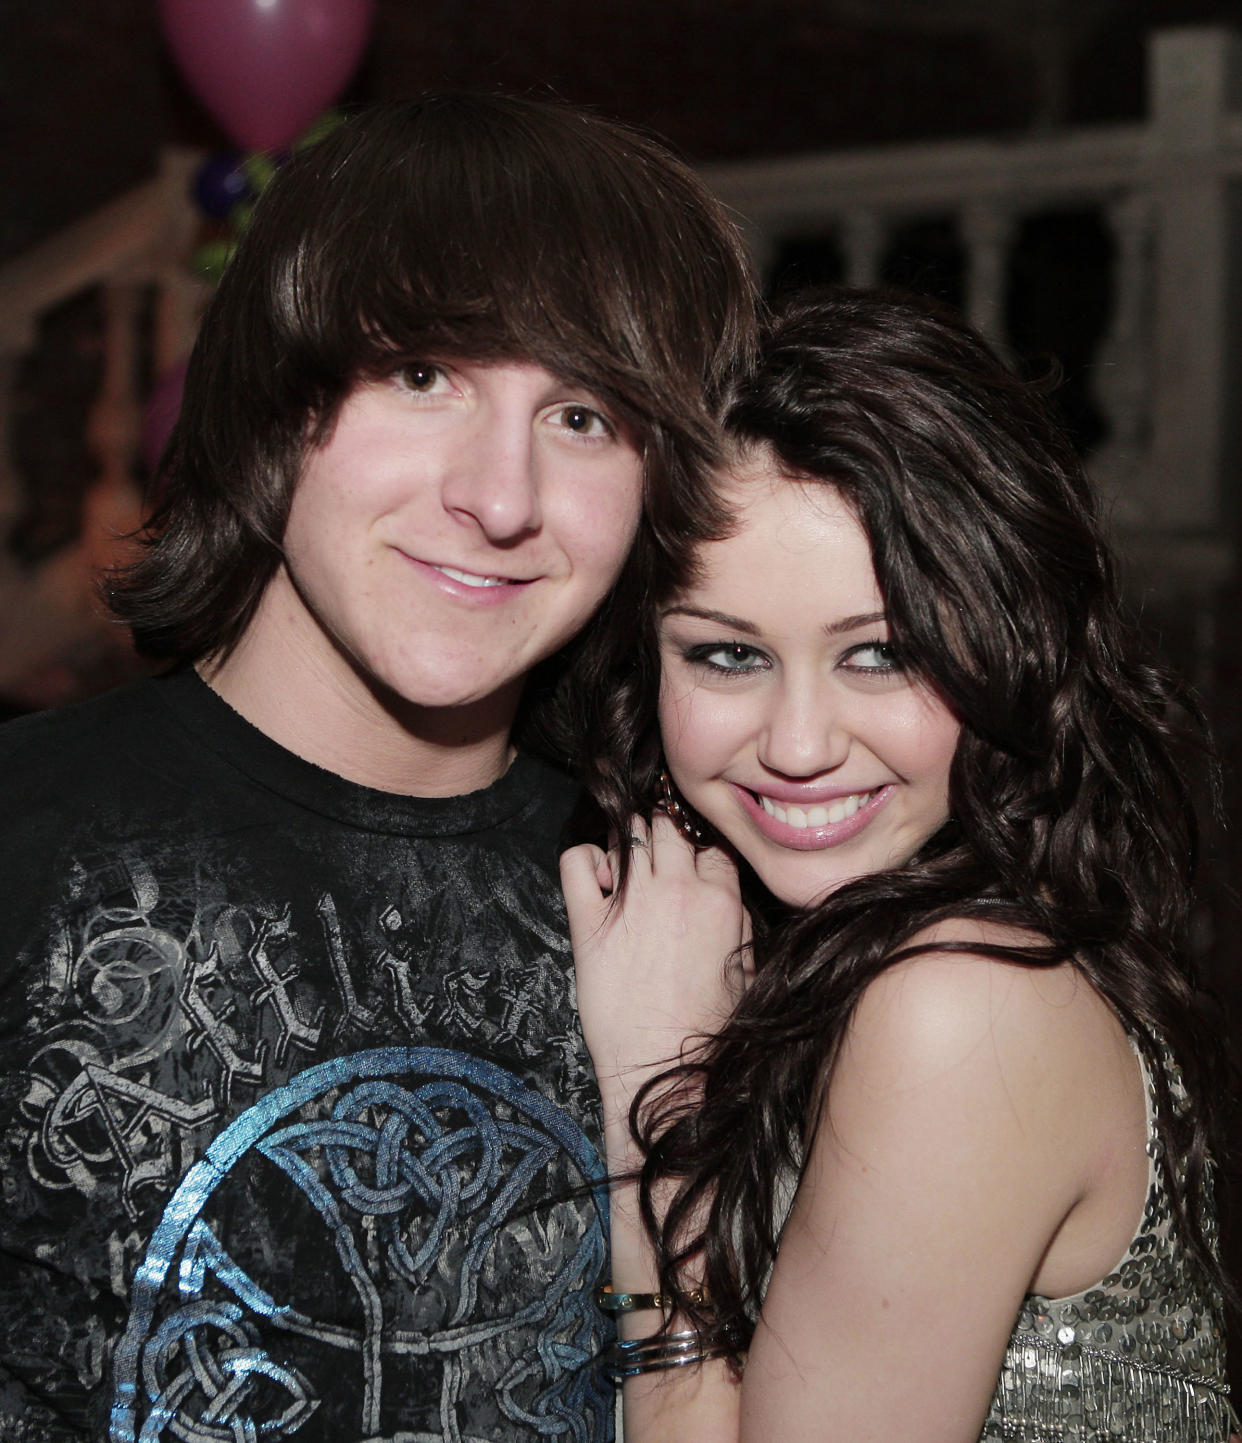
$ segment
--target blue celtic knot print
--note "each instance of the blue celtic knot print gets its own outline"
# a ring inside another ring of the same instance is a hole
[[[162,1214],[132,1286],[128,1326],[114,1358],[113,1443],[257,1443],[261,1440],[444,1440],[448,1443],[549,1438],[604,1443],[612,1434],[612,1393],[595,1366],[606,1326],[590,1299],[605,1263],[606,1197],[599,1155],[574,1121],[513,1075],[476,1057],[445,1050],[388,1047],[331,1060],[297,1075],[237,1118],[188,1171]]]

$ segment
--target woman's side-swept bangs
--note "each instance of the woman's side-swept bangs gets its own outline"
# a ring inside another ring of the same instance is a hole
[[[825,291],[791,304],[777,317],[761,373],[741,390],[726,420],[730,432],[769,443],[785,467],[836,484],[867,531],[891,620],[900,633],[907,663],[937,687],[962,718],[1004,750],[1046,752],[1055,700],[1068,667],[1079,657],[1087,613],[1111,595],[1111,567],[1099,541],[1088,484],[1076,457],[1049,421],[1038,389],[1017,377],[953,316],[933,304],[893,293]]]

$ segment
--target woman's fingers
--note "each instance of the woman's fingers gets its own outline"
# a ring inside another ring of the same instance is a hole
[[[572,923],[577,918],[585,918],[598,912],[601,902],[611,893],[615,874],[610,856],[594,844],[582,844],[566,850],[560,858],[560,873],[563,892]]]
[[[652,862],[650,829],[641,817],[635,816],[630,819],[628,831],[629,855],[629,880],[650,871]],[[620,847],[617,835],[611,834],[609,840],[609,849],[607,854],[611,867],[611,874],[614,879],[620,877]]]
[[[666,813],[658,810],[652,818],[648,833],[651,839],[652,863],[654,869],[692,872],[695,868],[695,848]]]
[[[663,1067],[723,1023],[745,989],[745,955],[737,950],[749,935],[735,869],[726,855],[698,854],[669,818],[658,814],[649,821],[633,817],[621,841],[628,846],[629,868],[626,889],[617,896],[610,886],[619,875],[620,851],[615,837],[607,853],[596,847],[578,847],[564,854],[562,873],[574,950],[578,1000],[584,1035],[602,1085],[624,1086],[629,1096],[637,1079]]]
[[[694,863],[698,879],[727,897],[736,904],[736,945],[724,959],[724,978],[734,1005],[738,1002],[754,978],[753,929],[750,914],[741,903],[737,865],[732,857],[720,847],[696,848]]]
[[[732,856],[720,847],[713,846],[697,849],[694,860],[697,872],[704,880],[719,882],[736,888],[738,884],[737,866]]]
[[[595,865],[596,879],[602,893],[609,895],[615,890],[617,873],[611,858],[599,848],[595,848],[596,858]]]

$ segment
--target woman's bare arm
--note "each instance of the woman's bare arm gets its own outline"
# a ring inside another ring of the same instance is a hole
[[[976,1443],[1021,1299],[1033,1287],[1068,1294],[1104,1275],[1125,1249],[1141,1210],[1146,1176],[1144,1112],[1136,1062],[1112,1012],[1070,966],[1043,973],[977,955],[934,953],[894,966],[867,989],[837,1060],[822,1120],[789,1223],[740,1390],[720,1363],[629,1381],[625,1393],[627,1443],[853,1443],[917,1436],[921,1443]],[[584,1022],[605,1098],[610,1172],[623,1173],[636,1161],[626,1119],[635,1088],[688,1038],[711,1028],[734,996],[718,960],[733,937],[724,873],[699,877],[684,852],[660,847],[659,833],[649,861],[641,851],[632,898],[608,913],[603,853],[581,851],[566,867]],[[613,1190],[613,1281],[630,1292],[655,1289],[654,1261],[628,1184]],[[949,924],[954,940],[1022,940],[976,924]],[[649,1314],[624,1320],[627,1336],[653,1331],[660,1319]]]
[[[1137,1065],[1117,1020],[1085,981],[1068,966],[1043,973],[981,957],[936,953],[896,965],[872,984],[859,1006],[837,1060],[817,1139],[790,1219],[749,1358],[742,1395],[740,1436],[747,1443],[859,1443],[917,1437],[921,1443],[976,1443],[1021,1300],[1044,1277],[1068,1294],[1101,1278],[1123,1253],[1141,1213],[1147,1174],[1142,1088]]]

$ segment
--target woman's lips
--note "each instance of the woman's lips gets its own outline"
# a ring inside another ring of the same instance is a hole
[[[433,568],[439,571],[444,575],[465,585],[477,588],[484,588],[507,584],[508,578],[497,576],[485,576],[444,565],[433,564]]]
[[[741,804],[758,830],[775,844],[795,850],[820,850],[841,844],[864,830],[893,793],[893,784],[888,784],[866,791],[843,795],[819,802],[788,802],[730,783]]]

